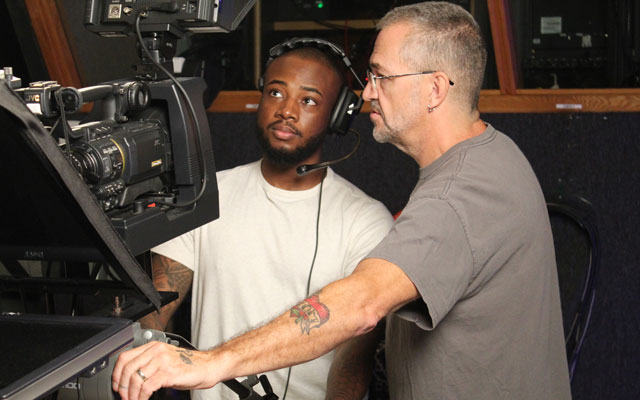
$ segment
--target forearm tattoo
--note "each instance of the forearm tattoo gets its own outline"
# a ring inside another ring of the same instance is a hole
[[[176,350],[180,355],[181,360],[186,364],[191,365],[193,364],[191,357],[193,356],[193,352],[191,350],[185,349],[180,349]]]
[[[328,321],[330,317],[330,311],[328,307],[319,301],[319,295],[313,295],[300,303],[300,304],[294,307],[290,311],[290,317],[295,318],[295,323],[300,325],[301,333],[309,335],[311,329],[319,327]]]
[[[192,278],[192,272],[181,264],[170,259],[163,257],[160,260],[161,267],[156,271],[161,274],[170,288],[175,291],[183,291],[190,286],[190,281]]]

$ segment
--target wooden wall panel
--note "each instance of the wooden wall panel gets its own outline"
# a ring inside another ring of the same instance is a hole
[[[517,61],[510,13],[509,10],[509,0],[487,0],[495,56],[499,83],[501,93],[511,95],[515,94],[519,82],[518,73],[519,68]]]
[[[34,32],[38,40],[42,54],[45,59],[48,71],[51,79],[57,81],[64,86],[70,86],[78,88],[82,87],[82,82],[77,69],[74,59],[74,55],[71,50],[68,39],[64,30],[58,9],[55,2],[51,0],[24,0],[29,13]]]

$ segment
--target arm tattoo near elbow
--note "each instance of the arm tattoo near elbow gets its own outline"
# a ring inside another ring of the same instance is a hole
[[[327,322],[330,317],[330,311],[327,306],[320,302],[318,295],[313,295],[294,307],[290,311],[290,317],[295,318],[295,323],[300,325],[301,333],[309,335],[311,329],[319,327]]]

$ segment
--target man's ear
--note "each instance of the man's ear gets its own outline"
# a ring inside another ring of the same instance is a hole
[[[443,102],[447,95],[448,91],[451,86],[451,82],[448,76],[443,72],[438,72],[433,73],[433,78],[430,96],[430,99],[428,107],[428,111],[431,112],[439,106]]]

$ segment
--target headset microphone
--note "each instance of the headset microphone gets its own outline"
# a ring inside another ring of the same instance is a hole
[[[358,132],[354,130],[349,130],[357,136],[357,141],[353,149],[348,154],[341,158],[329,161],[313,164],[306,164],[298,166],[296,170],[297,174],[301,176],[318,169],[326,168],[334,164],[345,160],[352,156],[357,150],[360,144],[360,136]]]

